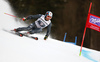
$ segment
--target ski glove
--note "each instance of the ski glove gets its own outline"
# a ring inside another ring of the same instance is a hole
[[[26,18],[24,17],[21,19],[24,21],[26,21]]]
[[[47,36],[45,36],[44,39],[45,40],[49,37]]]

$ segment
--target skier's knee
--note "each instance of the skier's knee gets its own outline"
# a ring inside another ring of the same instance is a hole
[[[34,34],[34,32],[30,31],[29,32],[30,34]]]
[[[31,28],[29,27],[27,27],[27,30],[31,30]]]

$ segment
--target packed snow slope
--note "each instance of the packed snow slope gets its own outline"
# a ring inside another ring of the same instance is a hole
[[[5,12],[11,14],[15,15],[14,14],[14,13],[9,5],[9,3],[5,0],[0,0],[0,62],[100,62],[100,51],[92,50],[93,49],[88,49],[83,47],[82,55],[80,56],[79,57],[80,46],[75,45],[67,43],[53,39],[50,38],[50,36],[47,40],[43,40],[44,36],[44,34],[36,34],[32,35],[35,36],[39,37],[39,40],[36,40],[25,37],[20,37],[4,31],[3,29],[10,30],[16,28],[20,26],[25,26],[24,22],[22,20],[21,22],[15,21],[15,18],[4,14]]]

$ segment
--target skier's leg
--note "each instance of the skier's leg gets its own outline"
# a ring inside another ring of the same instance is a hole
[[[16,31],[28,31],[33,30],[31,29],[36,27],[35,23],[30,24],[28,27],[21,27],[16,29]]]
[[[29,27],[20,27],[16,29],[19,31],[28,31],[32,29],[28,26]]]
[[[28,32],[31,34],[38,33],[39,33],[43,30],[41,28],[37,28],[35,29],[34,29]]]

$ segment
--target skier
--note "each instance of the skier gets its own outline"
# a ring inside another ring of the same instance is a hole
[[[36,21],[32,23],[27,27],[20,27],[16,29],[14,29],[15,32],[24,31],[28,31],[27,34],[32,34],[41,32],[43,28],[47,27],[47,32],[44,38],[45,41],[48,37],[50,33],[51,29],[51,25],[52,25],[51,21],[53,14],[51,11],[47,11],[45,15],[39,14],[35,15],[31,15],[27,17],[22,18],[23,22],[24,21],[31,19],[38,19]]]

